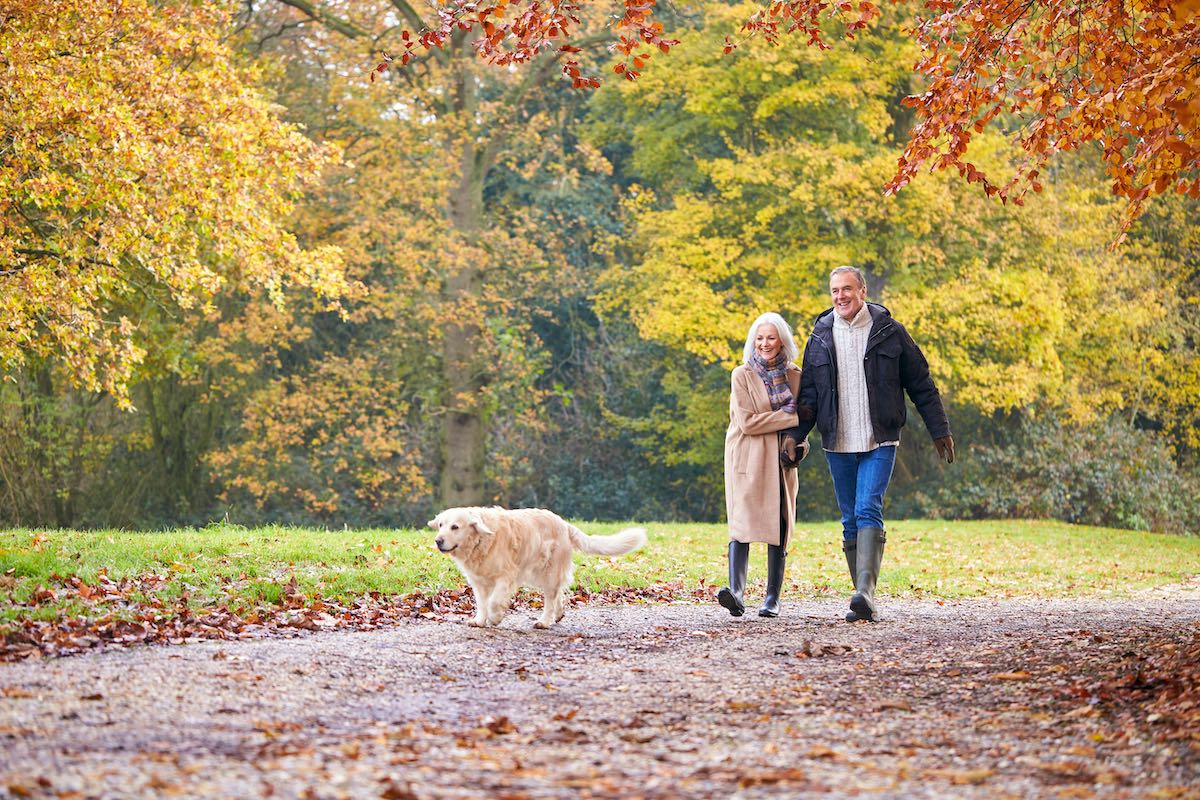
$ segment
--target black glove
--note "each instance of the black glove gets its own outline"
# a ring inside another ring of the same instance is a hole
[[[780,447],[779,458],[781,466],[785,469],[795,468],[807,455],[809,451],[809,445],[807,439],[799,440],[794,430],[780,431]]]
[[[951,435],[946,436],[935,439],[934,444],[940,458],[944,460],[949,464],[954,462],[955,452],[953,439]]]

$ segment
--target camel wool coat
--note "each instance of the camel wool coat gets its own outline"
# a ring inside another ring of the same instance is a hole
[[[766,386],[753,368],[743,364],[734,369],[731,376],[730,423],[726,434],[724,456],[726,501],[730,540],[741,542],[763,542],[773,545],[781,545],[781,493],[785,506],[786,542],[793,533],[798,482],[796,471],[780,469],[778,432],[799,424],[795,412],[772,410]],[[787,378],[794,397],[798,397],[801,372],[795,365],[789,365]]]

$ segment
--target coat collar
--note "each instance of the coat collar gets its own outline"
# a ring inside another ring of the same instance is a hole
[[[752,379],[751,384],[756,387],[751,391],[754,391],[758,399],[762,401],[762,405],[770,409],[770,397],[766,386],[758,375],[754,368],[746,364],[741,364],[742,367]],[[798,393],[799,382],[798,377],[794,386],[791,379],[793,375],[798,375],[800,368],[795,362],[788,364],[786,371],[789,378],[789,387],[791,387],[794,395]]]
[[[896,326],[889,310],[881,304],[868,302],[864,305],[870,312],[872,323],[867,346],[868,351],[889,335]],[[817,316],[812,335],[832,350],[832,329],[835,316],[834,309],[831,307]]]

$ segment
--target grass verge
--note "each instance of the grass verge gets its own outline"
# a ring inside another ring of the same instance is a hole
[[[115,623],[158,630],[165,621],[189,623],[207,612],[219,611],[224,622],[212,619],[201,628],[229,629],[229,621],[282,620],[277,610],[304,611],[309,624],[314,617],[351,620],[347,607],[371,598],[377,607],[391,597],[449,597],[439,605],[406,601],[405,612],[461,611],[471,600],[453,563],[433,549],[431,533],[424,530],[323,530],[278,527],[248,528],[223,525],[158,532],[26,530],[0,531],[0,633],[8,640],[37,631],[102,628],[118,639]],[[970,597],[1118,595],[1189,580],[1200,573],[1200,539],[1048,522],[911,520],[891,523],[879,591],[894,596]],[[649,523],[649,545],[637,553],[615,558],[576,556],[576,588],[584,595],[607,592],[616,600],[698,599],[725,582],[726,531],[722,524]],[[849,591],[849,580],[836,524],[800,524],[790,548],[788,596],[841,596]],[[765,571],[765,546],[757,545],[751,555],[750,593],[757,591]],[[580,525],[593,535],[615,532],[620,524],[594,523]],[[175,627],[179,637],[195,633],[196,624]]]

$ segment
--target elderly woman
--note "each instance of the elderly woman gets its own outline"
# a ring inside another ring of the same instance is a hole
[[[798,480],[795,471],[781,467],[779,432],[798,424],[796,403],[802,371],[794,363],[799,353],[790,328],[778,313],[765,313],[751,324],[744,347],[743,363],[731,371],[730,423],[726,435],[724,456],[726,501],[730,539],[728,555],[729,585],[718,592],[718,602],[735,617],[744,615],[743,595],[746,581],[750,542],[766,542],[768,557],[767,588],[759,616],[776,617],[779,613],[779,598],[785,572],[787,543],[793,531]],[[807,451],[807,441],[800,444],[800,459]]]

